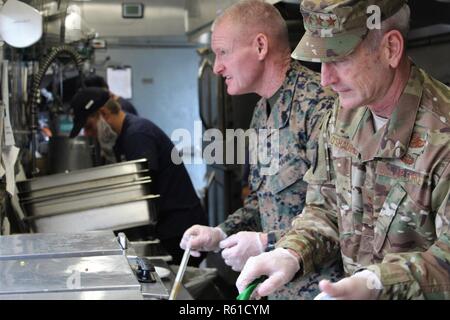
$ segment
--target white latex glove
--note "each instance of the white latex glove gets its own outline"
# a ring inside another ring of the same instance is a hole
[[[269,278],[259,285],[255,291],[257,297],[266,296],[274,292],[290,281],[300,269],[299,259],[292,254],[287,250],[283,248],[276,248],[275,250],[263,253],[255,257],[249,258],[237,280],[236,285],[240,293],[253,281],[261,276],[265,275]]]
[[[220,241],[226,238],[226,235],[223,230],[217,227],[212,227],[199,225],[195,225],[186,230],[180,243],[180,247],[184,250],[189,246],[191,249],[191,255],[195,257],[200,257],[200,251],[217,251],[220,249],[219,246]]]
[[[227,265],[231,266],[234,271],[241,271],[244,266],[246,262],[250,257],[258,255],[264,252],[264,247],[261,240],[261,234],[257,232],[248,232],[244,231],[230,236],[224,240],[220,241],[220,248],[224,249],[222,252],[222,256],[224,260]]]
[[[350,277],[345,278],[335,283],[332,283],[328,280],[323,280],[318,284],[322,292],[317,297],[317,299],[321,299],[319,297],[327,296],[334,300],[373,300],[377,299],[383,287],[379,278],[374,272],[367,270],[354,274]]]

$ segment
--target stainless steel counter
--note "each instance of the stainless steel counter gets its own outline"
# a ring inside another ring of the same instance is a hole
[[[122,255],[122,250],[117,240],[111,231],[99,231],[95,232],[90,232],[70,234],[55,234],[51,233],[47,234],[22,234],[0,237],[0,260],[46,258],[74,257],[108,255]]]
[[[117,255],[115,256],[71,257],[44,259],[12,260],[6,260],[0,261],[0,294],[29,293],[66,292],[90,291],[103,290],[129,290],[140,291],[140,286],[129,265],[126,256]]]
[[[137,275],[138,266],[134,249],[130,247],[123,250],[118,240],[110,230],[100,232],[90,232],[75,234],[25,234],[0,237],[0,299],[130,299],[134,300],[149,299],[167,299],[175,276],[172,272],[167,279],[161,280],[156,272],[152,273],[156,281],[152,283],[139,282]],[[155,265],[171,269],[164,260],[152,260]],[[190,299],[189,295],[185,289],[180,295],[180,299]]]
[[[65,292],[55,292],[35,293],[31,294],[27,293],[23,294],[8,294],[0,295],[0,300],[144,300],[143,296],[140,291],[122,290],[98,290],[94,291]]]

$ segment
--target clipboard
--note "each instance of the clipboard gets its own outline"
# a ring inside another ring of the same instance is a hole
[[[107,81],[110,91],[116,95],[121,97],[125,99],[132,99],[132,68],[128,66],[122,67],[107,67]]]

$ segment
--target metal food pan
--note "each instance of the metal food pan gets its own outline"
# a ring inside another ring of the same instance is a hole
[[[31,216],[41,216],[52,215],[69,212],[79,211],[108,206],[113,204],[136,200],[144,196],[149,195],[148,188],[143,184],[137,184],[131,186],[108,190],[91,194],[69,197],[53,200],[34,203],[34,202],[24,205],[26,213]]]
[[[41,213],[48,214],[66,211],[70,208],[76,208],[80,207],[84,208],[89,207],[96,207],[113,199],[117,201],[123,201],[140,197],[150,193],[149,185],[152,180],[149,179],[131,183],[119,184],[108,187],[104,187],[95,189],[87,189],[80,191],[58,195],[54,195],[46,197],[34,198],[30,198],[21,202],[26,211],[32,215],[40,215]]]
[[[134,227],[152,224],[156,219],[156,213],[151,199],[159,197],[155,195],[148,195],[135,200],[119,203],[111,203],[102,207],[93,208],[49,215],[35,216],[27,217],[26,220],[31,221],[34,232],[47,233],[73,233],[97,230],[119,230]]]
[[[84,191],[92,189],[102,188],[116,185],[117,184],[124,183],[137,182],[142,180],[149,179],[148,170],[141,170],[140,172],[116,176],[93,180],[76,183],[63,185],[36,190],[21,192],[19,194],[21,201],[25,201],[29,200],[43,197],[60,196],[69,193]]]
[[[20,192],[27,192],[44,189],[58,187],[72,184],[101,179],[109,178],[115,176],[120,176],[139,172],[148,168],[148,161],[145,159],[140,159],[138,160],[123,162],[81,170],[77,170],[67,173],[56,174],[23,181],[16,183]]]

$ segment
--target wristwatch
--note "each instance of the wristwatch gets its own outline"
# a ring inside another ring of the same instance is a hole
[[[275,249],[276,239],[276,237],[275,232],[271,231],[267,233],[267,246],[265,251],[267,252],[271,251]]]

